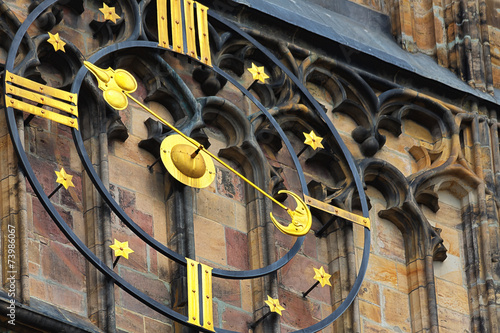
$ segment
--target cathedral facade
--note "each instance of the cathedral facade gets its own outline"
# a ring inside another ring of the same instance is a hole
[[[104,2],[89,0],[0,0],[0,65],[2,84],[0,123],[0,268],[0,332],[455,332],[500,332],[500,247],[499,243],[500,159],[498,111],[500,104],[500,5],[498,1],[280,0],[119,0]]]

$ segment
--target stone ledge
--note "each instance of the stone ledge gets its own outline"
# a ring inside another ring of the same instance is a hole
[[[84,333],[102,333],[103,331],[96,327],[88,319],[76,315],[39,300],[32,298],[30,307],[16,301],[16,319],[15,317],[16,326],[11,328],[16,330],[20,328],[26,331],[37,329],[32,332],[45,332]],[[8,295],[4,291],[0,291],[0,323],[0,327],[5,324],[3,319],[9,310],[7,308],[10,304]],[[9,324],[5,323],[6,327],[10,328]]]

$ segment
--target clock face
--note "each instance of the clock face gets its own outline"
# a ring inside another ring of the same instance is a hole
[[[268,331],[278,319],[264,314],[281,309],[280,298],[290,300],[327,276],[324,270],[306,272],[302,265],[329,264],[325,254],[317,253],[315,260],[303,259],[310,256],[304,244],[320,242],[326,248],[331,240],[314,236],[327,232],[336,216],[365,226],[365,243],[357,278],[348,294],[334,311],[304,321],[305,325],[290,325],[294,318],[283,316],[283,323],[305,332],[316,332],[328,326],[344,312],[357,294],[367,266],[370,236],[368,220],[341,208],[359,207],[367,217],[367,204],[352,157],[323,109],[307,89],[326,74],[310,65],[293,63],[283,54],[277,56],[248,34],[199,3],[189,1],[153,2],[117,2],[114,7],[104,5],[89,25],[94,32],[93,50],[84,52],[69,40],[53,34],[39,38],[37,48],[41,74],[49,68],[58,71],[60,80],[43,85],[26,79],[13,63],[26,30],[57,1],[46,0],[33,10],[15,36],[6,65],[6,84],[9,128],[27,178],[46,211],[67,238],[85,259],[116,285],[119,308],[133,298],[179,325],[193,327],[200,331],[241,332],[261,325]],[[15,108],[71,130],[73,146],[67,148],[78,155],[85,184],[77,197],[84,198],[80,208],[101,206],[91,194],[98,192],[107,208],[100,235],[108,245],[117,238],[117,249],[127,252],[126,240],[133,251],[114,268],[107,253],[97,255],[68,224],[51,201],[50,189],[41,185],[21,142],[15,119]],[[171,298],[155,299],[152,291],[131,282],[138,271],[152,281],[166,281]],[[24,91],[38,91],[45,99],[35,101],[50,108],[35,109],[21,103]],[[249,318],[242,326],[241,319],[231,319],[231,310]],[[310,297],[333,303],[316,291]],[[298,280],[290,279],[292,270],[300,271]],[[227,298],[237,288],[238,300]],[[64,104],[48,104],[52,98]],[[22,92],[8,92],[14,87]]]

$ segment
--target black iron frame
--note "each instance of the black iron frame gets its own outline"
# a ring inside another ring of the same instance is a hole
[[[18,133],[14,111],[11,107],[6,107],[7,122],[14,147],[22,170],[46,211],[62,232],[81,254],[95,267],[108,278],[129,294],[149,307],[171,319],[203,332],[211,332],[203,328],[189,323],[187,317],[176,312],[141,292],[122,278],[100,260],[76,235],[63,219],[49,200],[36,176],[25,152]],[[233,23],[210,11],[209,14],[212,19],[225,26],[250,42],[272,61],[276,65],[292,80],[318,113],[330,130],[341,149],[352,173],[360,199],[363,215],[368,217],[368,206],[360,177],[354,160],[335,128],[321,107],[295,75],[288,70],[271,52]],[[99,192],[113,211],[133,232],[150,246],[162,254],[182,265],[186,265],[186,259],[157,241],[146,233],[132,221],[110,195],[94,169],[86,152],[80,132],[72,128],[73,139],[77,150],[86,171]],[[361,265],[357,277],[349,294],[339,307],[327,317],[314,325],[297,331],[306,333],[319,331],[329,325],[339,317],[353,301],[359,290],[367,269],[370,249],[370,229],[364,228],[364,247]],[[302,246],[305,237],[299,237],[289,252],[284,256],[268,266],[259,269],[244,271],[232,271],[217,269],[213,269],[213,276],[222,278],[235,279],[245,279],[254,278],[269,274],[279,269],[289,262]],[[214,65],[213,69],[242,91],[266,116],[280,135],[290,153],[297,169],[303,192],[307,195],[307,185],[300,164],[288,139],[278,124],[263,105],[246,89],[240,85],[237,81],[219,68]],[[17,31],[8,54],[5,69],[15,73],[14,61],[21,42],[30,26],[39,15],[59,0],[45,0],[31,12]],[[154,42],[131,40],[103,48],[88,59],[94,63],[106,55],[120,50],[132,48],[147,48],[165,51]],[[77,74],[70,91],[77,93],[88,70],[83,65]],[[216,332],[227,333],[234,332],[216,327]],[[6,91],[6,84],[4,79],[4,91]]]

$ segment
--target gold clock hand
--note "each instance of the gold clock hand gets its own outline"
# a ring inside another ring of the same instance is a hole
[[[293,221],[286,227],[280,224],[270,212],[271,219],[278,229],[284,233],[295,236],[301,236],[307,234],[312,224],[312,217],[308,208],[302,199],[296,194],[287,190],[283,190],[278,193],[288,193],[295,199],[297,206],[295,210],[292,210],[278,201],[240,173],[209,151],[202,145],[194,139],[186,135],[131,95],[137,88],[137,84],[133,76],[125,70],[119,69],[116,71],[110,68],[104,70],[94,65],[89,62],[85,61],[84,65],[94,74],[98,81],[98,86],[104,93],[103,95],[106,101],[115,109],[122,110],[126,108],[128,104],[127,97],[133,101],[156,118],[162,123],[181,136],[186,140],[198,148],[189,156],[194,159],[200,150],[221,164],[248,184],[288,212]]]
[[[127,93],[124,94],[127,96],[145,110],[155,117],[161,122],[191,143],[197,146],[199,150],[204,152],[219,163],[253,187],[267,197],[284,209],[287,210],[290,209],[278,201],[252,182],[219,158],[208,150],[194,139],[186,135],[180,131],[175,127],[166,121],[162,118],[156,113],[143,104],[131,95]],[[196,150],[193,154],[197,154]],[[285,192],[290,192],[289,190]]]

